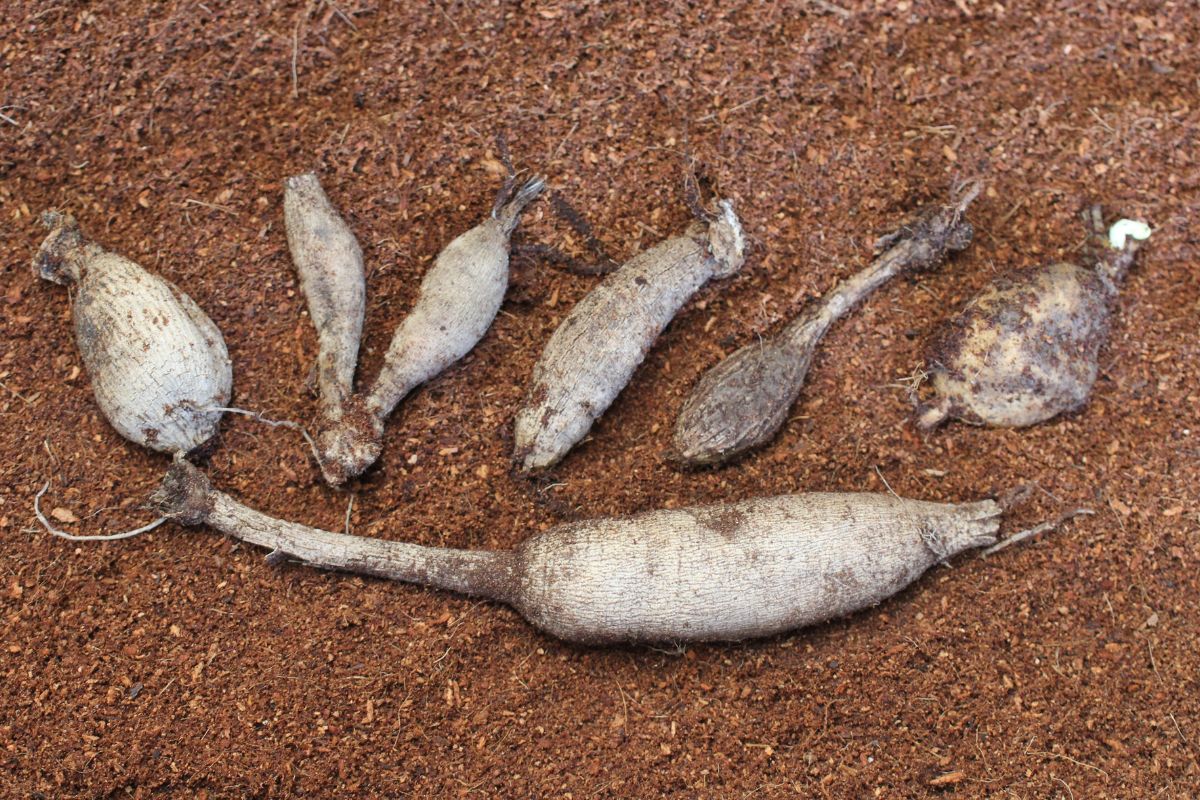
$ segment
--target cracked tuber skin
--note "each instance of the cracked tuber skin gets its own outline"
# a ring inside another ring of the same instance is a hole
[[[950,419],[1001,427],[1026,427],[1085,407],[1099,370],[1099,354],[1108,337],[1112,312],[1122,280],[1134,261],[1139,243],[1122,236],[1120,244],[1093,242],[1096,257],[1091,269],[1060,262],[992,282],[932,338],[925,365],[935,397],[928,402],[916,404],[916,427],[927,431]],[[1092,231],[1097,240],[1105,233],[1097,206],[1089,214]]]
[[[218,490],[191,464],[177,459],[151,502],[161,513],[185,525],[205,524],[242,541],[271,549],[272,553],[314,567],[376,576],[494,600],[512,606],[535,627],[563,640],[589,645],[643,642],[734,641],[771,635],[841,617],[876,604],[906,587],[932,566],[966,550],[996,544],[1001,508],[993,500],[956,504],[904,500],[890,495],[817,493],[761,498],[733,504],[649,512],[632,517],[567,523],[535,535],[511,551],[466,551],[333,533],[276,519],[244,506]]]
[[[72,215],[48,210],[41,219],[51,231],[33,259],[33,272],[45,280],[74,287],[73,320],[76,340],[99,407],[115,429],[128,440],[157,451],[183,455],[202,447],[216,435],[224,407],[230,402],[233,368],[220,330],[186,293],[126,258],[110,252],[85,238]]]

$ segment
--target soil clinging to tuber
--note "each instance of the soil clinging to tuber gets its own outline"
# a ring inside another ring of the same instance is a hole
[[[930,208],[918,215],[917,219],[878,241],[876,248],[882,251],[869,266],[830,290],[819,302],[811,305],[777,334],[742,347],[705,373],[687,398],[676,423],[673,435],[673,455],[684,464],[695,466],[725,462],[769,441],[780,430],[802,389],[819,342],[834,323],[895,275],[931,269],[941,264],[949,253],[968,247],[974,230],[962,215],[981,187],[976,183],[951,206]]]
[[[511,605],[536,627],[559,638],[580,643],[731,641],[770,635],[840,617],[878,603],[906,587],[930,567],[966,550],[996,544],[1001,507],[991,500],[959,504],[928,503],[875,494],[805,494],[756,499],[727,505],[650,512],[625,519],[603,519],[563,524],[531,537],[512,551],[465,551],[333,533],[275,519],[245,506],[215,488],[193,465],[178,459],[152,500],[160,512],[185,525],[203,524],[309,566],[377,576],[495,600]]]
[[[1060,262],[991,283],[932,339],[926,365],[935,398],[917,405],[916,420],[920,429],[931,429],[951,418],[978,424],[1023,428],[1084,407],[1098,374],[1100,352],[1108,337],[1111,315],[1124,276],[1133,263],[1141,241],[1151,234],[1147,225],[1122,219],[1105,232],[1097,206],[1087,214],[1093,237],[1094,264],[1089,268]]]

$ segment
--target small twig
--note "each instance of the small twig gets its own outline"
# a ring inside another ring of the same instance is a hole
[[[730,108],[723,112],[727,115],[731,114],[760,101],[768,97],[768,93],[764,93]],[[715,118],[722,112],[712,112],[698,119],[697,122],[705,122]]]
[[[998,227],[1002,227],[1022,208],[1025,203],[1027,198],[1023,197],[1022,196],[998,222]]]
[[[325,4],[331,8],[335,15],[348,25],[353,30],[357,32],[358,31],[358,27],[350,17],[332,0],[324,0]]]
[[[81,535],[71,534],[54,527],[42,512],[40,506],[40,500],[48,490],[51,482],[47,480],[41,490],[36,493],[34,500],[34,509],[36,518],[46,531],[58,537],[71,541],[111,541],[129,538],[154,529],[170,518],[163,516],[148,524],[132,530],[108,535]]]
[[[2,381],[0,381],[0,388],[3,388],[28,405],[32,405],[32,401],[16,390],[10,387]]]
[[[556,147],[547,161],[547,163],[552,163],[559,155],[566,143],[579,127],[579,123],[575,123],[570,130],[562,139]]]
[[[20,127],[19,123],[11,117],[3,113],[0,113],[0,119],[13,125],[13,126]]]
[[[351,532],[351,517],[354,505],[355,495],[351,492],[345,514],[344,527],[344,533],[349,536]]]
[[[298,19],[293,32],[293,45],[291,59],[291,68],[292,94],[293,98],[298,98],[298,73],[297,66],[299,42],[299,31],[303,20]]]
[[[1077,516],[1084,515],[1094,515],[1095,511],[1088,508],[1077,508],[1061,516],[1056,520],[1044,523],[1012,535],[983,552],[983,556],[989,556],[1010,546],[1057,528],[1065,522]]]
[[[462,32],[460,26],[449,14],[442,6],[441,3],[435,0],[434,5],[441,14],[451,25],[461,37]]]
[[[1077,765],[1083,767],[1094,770],[1105,776],[1106,778],[1110,775],[1105,770],[1092,764],[1081,761],[1065,754],[1043,751],[1031,750],[1027,747],[1025,754],[1061,759]]]
[[[231,208],[191,198],[186,198],[181,205],[195,205],[217,210],[232,215],[237,216],[236,210]]]

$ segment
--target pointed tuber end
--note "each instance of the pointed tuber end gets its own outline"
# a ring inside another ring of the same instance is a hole
[[[720,214],[709,223],[708,239],[711,252],[717,263],[717,268],[714,272],[714,277],[723,278],[731,276],[740,270],[745,260],[745,238],[741,224],[729,200],[719,201]]]
[[[544,472],[554,466],[562,458],[561,454],[552,453],[539,449],[534,445],[530,444],[514,449],[513,460],[520,473],[528,476]]]
[[[492,211],[492,216],[499,221],[506,234],[511,234],[518,224],[520,216],[528,204],[538,197],[544,190],[546,185],[543,178],[535,176],[524,184],[514,193],[507,191],[502,191]]]
[[[201,471],[181,457],[177,457],[163,479],[159,487],[150,498],[149,506],[163,515],[181,524],[190,526],[204,523],[211,512],[213,505],[213,490],[208,479]]]
[[[317,175],[313,172],[309,172],[286,178],[284,182],[285,194],[293,194],[326,200],[326,197]]]
[[[945,422],[950,417],[950,401],[945,398],[939,398],[936,402],[928,404],[921,403],[916,406],[915,413],[915,424],[918,429],[925,432],[933,430]]]
[[[48,210],[42,214],[41,220],[43,225],[51,230],[43,242],[33,260],[33,271],[40,278],[62,285],[72,284],[78,281],[81,273],[79,255],[85,241],[76,220],[72,215],[55,210]]]

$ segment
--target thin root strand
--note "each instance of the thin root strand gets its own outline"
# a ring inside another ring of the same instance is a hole
[[[263,413],[232,407],[218,407],[206,406],[203,411],[231,413],[249,417],[271,427],[282,427],[297,431],[301,434],[310,448],[319,466],[323,466],[323,461],[314,440],[305,428],[298,423],[288,420],[279,420],[267,418]]]
[[[1058,528],[1064,523],[1077,516],[1086,515],[1095,515],[1095,510],[1087,508],[1077,508],[1061,516],[1055,520],[1043,523],[1032,528],[1016,533],[984,551],[982,555],[986,557],[1013,545]]]
[[[60,538],[72,541],[110,541],[130,538],[154,529],[170,518],[163,516],[148,524],[132,530],[106,535],[78,535],[69,533],[54,527],[43,513],[40,507],[40,501],[50,487],[51,483],[48,479],[41,489],[36,494],[34,500],[34,510],[36,518],[46,531]]]

